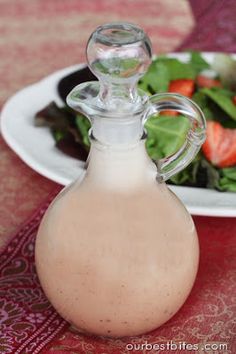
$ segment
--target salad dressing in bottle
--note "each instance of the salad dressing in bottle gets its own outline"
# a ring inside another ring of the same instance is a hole
[[[146,71],[151,62],[151,47],[149,39],[141,29],[129,23],[117,23],[101,26],[91,35],[87,48],[88,64],[100,82],[90,82],[79,85],[68,95],[68,104],[88,117],[92,124],[90,135],[91,145],[87,169],[82,179],[75,182],[61,192],[49,207],[41,223],[36,240],[36,265],[39,278],[46,295],[59,314],[79,329],[93,334],[116,337],[141,334],[152,330],[163,324],[175,314],[185,301],[192,287],[197,272],[199,253],[197,234],[191,217],[177,197],[168,189],[164,181],[190,163],[198,151],[205,138],[205,121],[202,113],[196,105],[188,99],[176,94],[160,94],[149,97],[137,89],[137,82]],[[151,161],[146,153],[144,123],[152,115],[168,109],[176,110],[189,118],[190,126],[184,145],[175,154],[155,162]]]

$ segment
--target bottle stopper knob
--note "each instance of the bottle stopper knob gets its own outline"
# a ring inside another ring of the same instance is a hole
[[[121,22],[122,23],[116,23],[106,24],[97,28],[90,37],[87,47],[87,56],[88,64],[91,70],[97,77],[100,81],[100,83],[104,81],[119,84],[130,82],[134,85],[147,70],[152,60],[152,55],[151,44],[149,39],[142,29],[135,25]]]

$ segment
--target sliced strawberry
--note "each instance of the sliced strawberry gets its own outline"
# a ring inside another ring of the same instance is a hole
[[[222,168],[232,166],[236,164],[236,129],[230,129],[222,127],[220,123],[213,121],[207,121],[207,138],[205,142],[202,147],[203,152],[205,156],[212,164]]]
[[[160,114],[160,115],[173,116],[177,116],[178,114],[178,112],[171,110],[164,110],[166,111],[162,111]]]
[[[190,79],[179,79],[177,80],[173,80],[170,82],[168,91],[171,92],[180,94],[191,98],[193,94],[194,90],[194,81]]]
[[[222,87],[222,85],[220,81],[215,79],[209,78],[205,76],[201,75],[199,75],[196,80],[197,81],[197,85],[202,88],[207,88],[218,87]]]
[[[235,105],[236,105],[236,96],[234,96],[232,100]]]

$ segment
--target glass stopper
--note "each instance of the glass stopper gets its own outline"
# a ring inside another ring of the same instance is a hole
[[[130,103],[136,103],[140,98],[138,94],[136,85],[141,76],[145,74],[151,62],[152,57],[151,44],[149,39],[142,29],[130,23],[112,23],[98,27],[92,34],[88,42],[87,49],[87,56],[88,64],[92,72],[96,75],[100,82],[100,88],[99,97],[108,109],[117,109],[118,106]]]
[[[124,82],[132,79],[136,81],[146,72],[151,62],[152,55],[151,48],[151,44],[149,39],[142,29],[130,23],[111,23],[98,27],[95,32],[93,32],[88,42],[87,49],[87,56],[88,64],[93,73],[101,80],[107,80],[118,83]]]

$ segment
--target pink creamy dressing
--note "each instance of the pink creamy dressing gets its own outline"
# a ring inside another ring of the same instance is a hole
[[[93,146],[88,170],[83,181],[75,183],[61,193],[49,208],[39,228],[36,245],[36,266],[41,283],[48,298],[60,314],[79,329],[94,333],[98,335],[119,336],[136,335],[150,331],[161,325],[174,315],[185,301],[192,287],[198,267],[199,249],[196,231],[191,217],[176,196],[164,184],[157,184],[154,175],[154,168],[147,156],[142,142],[129,151],[103,151]]]

